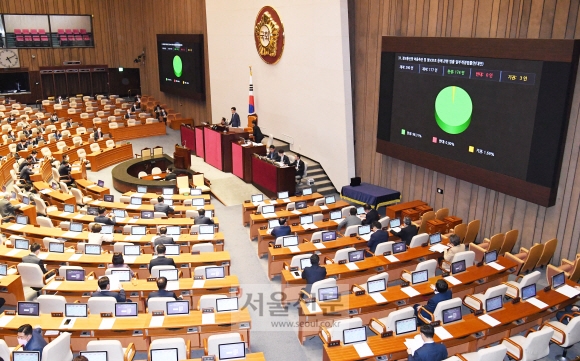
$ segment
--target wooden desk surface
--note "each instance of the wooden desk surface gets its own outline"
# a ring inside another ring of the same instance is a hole
[[[149,200],[152,199],[156,199],[160,196],[162,196],[166,199],[171,199],[175,202],[177,201],[181,203],[185,200],[192,199],[203,198],[208,205],[211,200],[211,196],[209,194],[193,195],[188,195],[186,196],[181,194],[165,195],[158,193],[152,193],[150,192],[148,193],[141,194],[141,198]],[[130,197],[133,195],[138,193],[136,192],[127,192],[122,195]],[[176,188],[172,185],[168,185],[167,189],[168,188]]]
[[[80,188],[90,195],[94,198],[98,197],[102,199],[103,195],[107,195],[111,193],[110,192],[109,188],[104,187],[100,187],[95,183],[89,180],[81,178],[82,179],[75,179],[75,182],[79,188]]]
[[[302,215],[312,214],[326,212],[338,209],[340,209],[349,205],[346,201],[339,200],[334,203],[323,208],[319,206],[310,206],[306,208],[292,212],[290,211],[282,210],[275,212],[275,216],[271,217],[266,217],[262,214],[258,215],[254,214],[251,214],[250,217],[252,223],[262,223],[266,222],[270,219],[276,219],[281,217],[288,218],[296,218]],[[298,212],[300,213],[293,213]]]
[[[324,196],[318,193],[313,193],[312,195],[304,196],[295,196],[289,197],[287,202],[283,199],[267,199],[262,202],[258,203],[248,202],[244,202],[242,205],[243,210],[242,215],[242,222],[244,226],[250,223],[250,213],[255,212],[259,204],[274,204],[276,208],[285,208],[289,202],[306,201],[312,204],[315,199],[321,198]]]
[[[166,126],[162,121],[157,123],[149,124],[144,124],[128,127],[123,127],[115,129],[110,129],[109,132],[112,138],[118,141],[133,139],[137,138],[154,136],[166,134]]]
[[[414,200],[414,201],[399,203],[398,204],[386,207],[386,216],[390,217],[390,219],[392,219],[400,217],[400,213],[405,209],[414,208],[422,205],[426,205],[427,203],[423,201],[419,200]]]
[[[245,359],[243,360],[254,361],[265,361],[266,359],[263,353],[261,352],[257,353],[247,353]],[[185,361],[200,361],[203,359],[199,358],[197,359],[188,359]]]
[[[118,145],[113,148],[101,148],[101,150],[97,152],[87,152],[86,158],[91,164],[91,171],[98,171],[109,166],[116,164],[129,159],[133,159],[133,151],[132,144],[121,144],[123,145]]]
[[[127,217],[123,218],[116,218],[116,226],[133,225],[145,225],[149,227],[155,227],[160,224],[169,225],[178,225],[184,227],[190,226],[194,223],[193,219],[189,218],[173,217],[165,219],[153,218],[155,219],[135,219],[132,217]],[[71,221],[86,223],[94,222],[94,216],[90,215],[84,215],[80,213],[67,213],[60,211],[52,211],[47,213],[49,217],[54,220]],[[119,209],[127,210],[129,214],[134,213],[138,214],[142,210],[148,210],[153,211],[153,206],[142,205],[143,208],[135,209],[116,208]],[[217,217],[213,217],[213,221],[217,226],[219,224],[219,220]],[[210,205],[203,208],[207,209],[211,209],[214,207]],[[180,207],[186,208],[183,206],[177,206]]]

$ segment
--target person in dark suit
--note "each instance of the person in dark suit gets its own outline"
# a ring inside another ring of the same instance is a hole
[[[156,247],[157,252],[157,256],[156,258],[152,258],[149,265],[149,269],[150,273],[152,269],[155,265],[156,266],[168,265],[176,267],[175,264],[174,260],[171,258],[167,258],[165,255],[166,249],[165,245],[161,244]]]
[[[280,149],[279,151],[278,149],[278,159],[275,161],[280,162],[286,165],[289,165],[290,163],[288,156],[287,157],[284,153],[284,150]]]
[[[380,217],[378,212],[372,208],[369,204],[364,204],[364,209],[366,214],[365,219],[361,221],[363,225],[372,224],[376,221],[379,221]]]
[[[136,103],[135,103],[131,106],[130,110],[131,112],[135,112],[137,109]]]
[[[253,132],[254,142],[259,143],[261,143],[264,137],[263,133],[262,133],[260,128],[257,124],[257,121],[255,120],[252,121],[253,127]]]
[[[27,161],[23,162],[24,166],[20,173],[20,178],[24,180],[27,183],[32,183],[30,176],[34,174],[34,173],[31,168],[31,164]]]
[[[406,243],[407,246],[409,246],[412,239],[418,233],[418,229],[417,226],[413,225],[410,218],[409,217],[405,217],[403,222],[404,222],[405,227],[404,227],[398,232],[393,232],[391,229],[391,233],[396,236],[400,237],[402,241]]]
[[[29,161],[31,164],[35,164],[39,163],[39,160],[37,156],[38,154],[37,150],[32,150]]]
[[[19,168],[19,172],[22,172],[22,168],[23,170],[25,166],[31,163],[31,161],[32,157],[29,155],[21,162]]]
[[[28,144],[25,138],[21,138],[19,142],[16,146],[16,152],[26,150],[28,148]]]
[[[62,97],[63,96],[58,96],[57,101],[58,104],[63,104],[64,100]]]
[[[165,109],[163,108],[161,108],[160,112],[160,116],[165,124],[167,124],[167,113]]]
[[[115,225],[116,221],[113,213],[108,214],[110,215],[105,215],[106,209],[105,207],[99,207],[98,210],[98,215],[94,217],[94,222],[101,223],[107,225]]]
[[[20,205],[12,205],[10,201],[10,193],[4,193],[2,199],[0,199],[0,217],[1,215],[3,221],[10,220],[8,219],[13,219],[16,215],[16,210],[20,209]]]
[[[62,139],[62,133],[58,129],[53,132],[54,136],[54,138],[57,142],[58,141]]]
[[[446,281],[440,278],[436,283],[436,291],[434,295],[430,298],[424,308],[425,309],[432,313],[434,312],[439,302],[448,300],[452,298],[452,291],[450,290]],[[421,314],[424,318],[428,319],[430,318],[429,314],[421,310]],[[420,305],[415,303],[414,307],[415,311],[415,315],[417,316],[417,312]],[[418,324],[423,324],[422,320],[418,317],[417,320]]]
[[[375,232],[371,235],[367,244],[370,250],[370,252],[374,253],[378,244],[386,242],[389,240],[389,233],[386,231],[382,230],[382,228],[380,222],[376,221],[372,223],[372,231]]]
[[[103,139],[104,135],[100,127],[96,129],[95,130],[93,134],[93,139],[96,141],[100,140],[98,139]]]
[[[30,130],[28,124],[26,127],[25,125],[22,131],[22,133],[27,139],[32,133],[32,131]]]
[[[71,167],[68,161],[69,160],[63,160],[58,170],[60,177],[60,181],[61,181],[67,184],[67,186],[71,186],[74,182],[74,181],[71,176]]]
[[[269,151],[266,156],[269,159],[277,161],[278,157],[278,155],[274,146],[270,144]]]
[[[33,137],[32,143],[34,146],[38,146],[41,141],[44,142],[46,141],[41,133],[37,133],[37,135],[34,139]]]
[[[48,272],[44,265],[43,260],[38,257],[41,248],[40,244],[37,243],[33,243],[30,247],[30,254],[22,258],[22,262],[25,263],[37,264],[40,268],[43,274],[45,274]]]
[[[91,297],[114,297],[117,302],[126,302],[126,297],[124,289],[120,286],[121,288],[119,292],[110,291],[110,282],[108,276],[104,276],[98,279],[99,291],[93,293]]]
[[[39,127],[42,126],[43,123],[42,120],[41,120],[37,118],[38,119],[33,120],[33,122],[32,122],[35,126]]]
[[[171,297],[175,299],[176,300],[182,299],[182,296],[176,296],[174,292],[166,290],[167,284],[167,280],[165,277],[161,277],[157,279],[156,284],[157,282],[158,291],[154,291],[150,293],[147,300],[148,300],[155,297]]]
[[[279,237],[281,237],[286,236],[291,234],[291,227],[286,225],[286,218],[279,218],[279,223],[280,225],[273,228],[271,234],[275,239]]]
[[[313,284],[326,278],[327,273],[326,268],[319,266],[319,257],[317,254],[313,254],[310,258],[311,266],[305,268],[302,272],[301,278],[306,280],[307,284],[304,289],[308,293],[310,293],[312,285]]]
[[[205,210],[203,209],[199,209],[198,212],[199,216],[194,218],[194,224],[196,225],[203,224],[210,225],[214,224],[214,221],[208,217],[205,216]]]
[[[65,124],[65,129],[69,129],[72,128],[72,120],[73,119],[70,118],[66,119]]]
[[[50,119],[51,123],[55,123],[58,122],[58,117],[56,113],[57,112],[52,112],[54,113],[50,116],[49,121]]]
[[[230,121],[228,125],[229,125],[232,127],[240,127],[240,118],[236,111],[236,109],[237,108],[233,107],[231,109],[232,116]]]
[[[156,247],[161,244],[175,244],[173,237],[171,237],[167,236],[167,228],[164,226],[159,228],[159,236],[155,239],[154,243],[154,247]]]
[[[442,361],[448,357],[448,353],[446,348],[443,344],[439,343],[435,343],[433,340],[434,332],[434,327],[431,325],[423,325],[420,329],[421,334],[424,344],[411,355],[411,351],[408,350],[409,354],[408,361]]]
[[[154,211],[157,212],[162,212],[166,214],[167,215],[170,213],[174,213],[174,209],[170,206],[166,204],[163,203],[164,199],[162,196],[157,197],[158,203],[154,205]]]
[[[178,175],[174,172],[174,168],[170,166],[167,170],[170,172],[166,175],[165,180],[168,181],[172,180],[176,180],[177,176]]]
[[[357,211],[354,207],[349,210],[350,215],[345,218],[344,220],[339,223],[336,231],[339,232],[344,228],[346,229],[350,226],[357,225],[361,225],[362,223],[361,219],[357,216]],[[345,235],[348,236],[350,235]]]
[[[160,105],[158,103],[154,108],[155,116],[156,114],[156,119],[158,119],[159,120],[161,109]]]
[[[14,115],[12,113],[7,119],[8,124],[10,124],[16,121],[16,119]]]
[[[24,351],[38,351],[40,354],[40,358],[42,358],[42,353],[44,348],[47,344],[42,335],[42,330],[38,325],[34,330],[30,324],[25,324],[20,326],[17,330],[17,341]]]
[[[296,153],[296,157],[295,161],[290,164],[292,166],[296,168],[296,178],[298,184],[301,180],[304,175],[305,167],[305,163],[301,159],[301,155]]]

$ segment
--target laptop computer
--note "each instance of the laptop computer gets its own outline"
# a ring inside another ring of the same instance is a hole
[[[466,264],[465,260],[462,260],[452,263],[451,268],[451,274],[457,274],[465,271],[466,269]]]
[[[296,202],[295,203],[295,209],[298,210],[307,208],[307,202],[305,201],[298,201]]]
[[[67,281],[84,281],[85,279],[85,270],[83,269],[67,269],[65,275],[66,282]]]
[[[404,242],[397,242],[392,245],[392,251],[393,255],[396,254],[401,253],[406,251],[406,243]]]
[[[275,206],[273,205],[263,205],[262,208],[262,214],[266,214],[275,213]]]
[[[357,212],[357,215],[361,215],[365,214],[364,207],[361,206],[356,208]]]
[[[98,208],[96,207],[88,207],[87,210],[87,215],[98,216]]]
[[[178,256],[180,253],[180,245],[178,244],[166,244],[165,247],[166,247],[166,251],[165,255],[168,256]]]
[[[202,198],[196,198],[192,199],[192,206],[201,207],[203,207],[205,204],[205,200]]]
[[[246,358],[245,347],[245,342],[237,342],[235,343],[224,343],[218,345],[218,354],[219,360],[240,360]]]
[[[197,196],[202,195],[202,189],[198,188],[190,188],[190,195],[193,196]]]
[[[443,310],[442,315],[443,324],[447,324],[449,323],[458,321],[462,319],[461,308],[461,306],[456,306],[458,307],[454,307],[447,309]]]
[[[412,272],[411,277],[412,281],[412,285],[414,285],[426,282],[428,281],[428,270],[422,270],[418,271]]]
[[[362,237],[363,236],[371,233],[371,226],[369,225],[360,225],[362,226],[358,226],[358,235]]]
[[[180,300],[178,301],[171,301],[166,303],[166,315],[170,316],[173,315],[188,315],[190,310],[189,303],[189,301],[185,300]]]
[[[199,234],[202,235],[208,235],[213,234],[215,233],[215,229],[214,225],[200,225],[199,228]]]
[[[174,201],[171,199],[164,199],[164,204],[171,206],[173,206],[174,205]]]
[[[230,298],[221,298],[216,300],[216,312],[228,312],[235,311],[239,310],[238,299],[237,297],[232,297]]]
[[[224,267],[206,267],[205,270],[205,279],[213,279],[224,278],[225,276]]]
[[[178,274],[179,270],[174,268],[175,269],[169,269],[159,270],[159,278],[164,277],[168,280],[166,281],[178,281]]]
[[[75,222],[71,222],[69,227],[69,231],[72,232],[82,232],[83,230],[83,224],[81,223]]]
[[[370,281],[367,281],[367,292],[369,293],[382,292],[386,290],[386,283],[384,278],[379,279]]]
[[[328,196],[326,197],[325,198],[325,205],[334,204],[336,202],[335,197],[336,196]]]
[[[124,218],[125,218],[125,210],[117,209],[113,209],[113,213],[115,217]]]
[[[179,226],[166,226],[167,232],[166,234],[169,236],[179,236],[181,233],[181,227]]]
[[[526,300],[528,299],[536,296],[536,285],[535,283],[527,286],[522,287],[521,292],[521,298],[522,300]]]
[[[115,306],[115,317],[136,317],[138,314],[138,310],[137,303],[130,303],[126,302],[124,303],[116,303]]]
[[[562,272],[552,276],[551,283],[552,288],[555,289],[556,289],[564,285],[566,280],[565,274],[566,273]]]
[[[489,264],[493,262],[496,262],[498,257],[498,253],[497,250],[491,250],[493,251],[486,252],[484,256],[484,260],[486,264]]]
[[[86,244],[85,247],[85,254],[88,255],[100,255],[101,253],[101,246],[96,244]]]
[[[152,211],[141,211],[141,218],[144,219],[153,219],[154,217],[154,212]]]
[[[401,228],[400,229],[401,223],[401,222],[399,218],[394,218],[389,221],[389,224],[391,231],[396,232],[400,232]]]
[[[28,217],[23,215],[17,215],[16,218],[16,222],[17,224],[26,225],[28,224]]]
[[[63,212],[70,213],[74,213],[75,211],[75,205],[69,204],[64,204],[63,211]]]
[[[37,302],[18,302],[17,305],[17,314],[20,316],[39,316],[39,303]]]
[[[342,214],[341,210],[337,210],[335,211],[331,211],[330,214],[330,220],[338,220],[342,218]]]
[[[111,275],[115,276],[118,280],[120,282],[130,282],[131,280],[131,271],[127,269],[111,269],[110,271]]]
[[[403,319],[395,321],[395,334],[398,335],[414,332],[417,330],[417,324],[416,317],[411,317],[409,318]]]
[[[141,249],[139,245],[125,245],[124,248],[124,255],[129,256],[139,256],[140,254]]]
[[[107,351],[80,351],[79,355],[86,357],[88,361],[109,361],[108,359],[108,355]]]
[[[109,195],[103,195],[103,200],[106,202],[114,202],[114,195],[107,194]]]
[[[150,361],[178,361],[178,352],[177,348],[164,348],[162,349],[152,349],[150,352]]]
[[[502,295],[499,295],[494,297],[486,299],[485,309],[488,313],[502,308],[503,304]]]
[[[364,260],[364,250],[358,250],[354,251],[348,252],[348,262],[356,262]]]
[[[56,242],[49,242],[49,252],[62,253],[64,253],[64,243]]]
[[[442,240],[441,235],[438,231],[437,233],[431,234],[429,237],[429,241],[431,245],[434,245],[440,243]]]
[[[322,232],[322,241],[324,242],[336,240],[336,231],[326,231]]]
[[[326,301],[338,300],[339,297],[338,286],[335,286],[331,287],[319,288],[318,291],[317,299],[319,302]]]
[[[279,221],[278,219],[270,219],[272,220],[268,220],[268,227],[269,229],[273,229],[275,227],[280,226]]]
[[[300,223],[301,225],[312,224],[314,222],[313,219],[313,215],[304,215],[300,216]]]
[[[102,225],[101,228],[100,234],[112,234],[114,226],[112,225]]]
[[[298,236],[294,235],[290,235],[292,236],[286,236],[282,237],[282,241],[283,247],[297,246],[298,244]]]
[[[303,270],[307,267],[311,267],[312,266],[311,261],[309,256],[308,258],[304,258],[300,259],[300,269]]]
[[[97,182],[97,186],[100,187],[104,187],[105,184],[103,180],[98,180]]]
[[[6,276],[7,274],[7,270],[8,268],[7,264],[0,264],[0,276]]]
[[[131,229],[131,235],[142,236],[146,235],[146,226],[132,226]]]
[[[366,327],[364,326],[360,326],[362,327],[358,327],[346,329],[343,330],[343,344],[346,345],[359,343],[364,342],[366,342],[367,339],[366,334]]]

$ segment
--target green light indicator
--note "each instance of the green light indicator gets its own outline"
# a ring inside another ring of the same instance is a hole
[[[401,132],[402,135],[405,135],[406,134],[405,129],[402,129]]]
[[[455,86],[450,86],[441,90],[437,96],[435,102],[435,118],[438,125],[444,132],[451,134],[459,134],[466,130],[470,124],[472,116],[473,106],[472,101],[468,93],[462,88]]]
[[[173,58],[173,68],[175,76],[179,78],[180,77],[182,76],[183,71],[183,67],[181,58],[177,55]]]

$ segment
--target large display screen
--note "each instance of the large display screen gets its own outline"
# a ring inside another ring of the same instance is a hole
[[[381,62],[381,87],[380,91],[377,150],[382,153],[546,206],[553,204],[558,179],[570,105],[571,91],[575,76],[574,55],[554,60],[543,56],[542,51],[549,51],[549,41],[538,41],[535,49],[529,47],[529,40],[524,41],[499,39],[485,39],[485,44],[477,44],[482,39],[437,39],[439,46],[428,46],[433,38],[413,38],[413,44],[403,44],[395,38],[384,38]],[[498,42],[497,46],[490,46],[493,41]],[[525,48],[518,53],[518,46]],[[464,46],[467,40],[472,46]]]
[[[203,35],[169,34],[157,34],[157,41],[159,71],[160,91],[198,99],[205,99],[205,83],[204,48]]]

